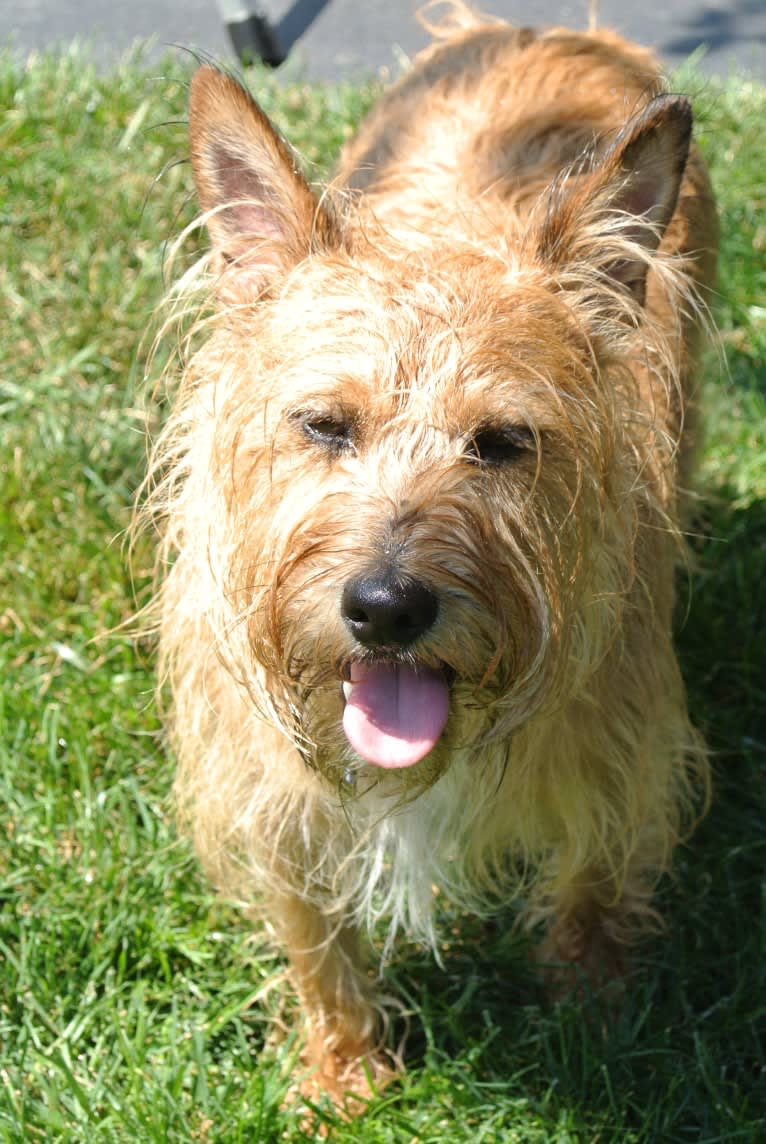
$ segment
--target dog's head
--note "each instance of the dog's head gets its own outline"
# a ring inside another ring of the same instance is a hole
[[[212,240],[211,258],[220,310],[214,334],[191,368],[201,474],[194,484],[216,520],[198,544],[220,585],[219,648],[314,764],[336,776],[367,766],[434,778],[454,750],[479,737],[512,730],[543,703],[579,686],[615,636],[621,609],[636,575],[634,544],[639,528],[661,518],[660,476],[676,443],[662,438],[662,411],[647,409],[635,368],[637,327],[652,370],[667,377],[669,354],[644,313],[647,275],[676,203],[690,136],[689,105],[670,96],[655,100],[596,158],[556,182],[523,220],[489,196],[475,216],[445,211],[442,229],[424,234],[400,202],[395,226],[340,191],[317,198],[298,168],[293,154],[243,88],[209,67],[192,81],[191,149],[199,198]]]

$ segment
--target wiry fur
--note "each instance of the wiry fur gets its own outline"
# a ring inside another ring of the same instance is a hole
[[[204,269],[220,300],[205,343],[188,366],[151,469],[147,513],[161,522],[163,582],[158,596],[162,669],[172,688],[171,737],[177,755],[179,811],[213,880],[263,913],[288,958],[309,1026],[308,1056],[330,1092],[363,1085],[362,1059],[378,1070],[375,1000],[354,931],[386,917],[391,941],[398,927],[434,944],[434,884],[467,910],[485,911],[525,889],[529,920],[551,919],[546,957],[575,960],[597,981],[619,964],[621,947],[652,919],[651,890],[706,795],[704,747],[690,725],[670,632],[674,565],[682,548],[679,482],[685,484],[702,295],[715,270],[716,218],[704,169],[694,148],[687,162],[689,107],[663,93],[654,59],[609,33],[530,32],[482,22],[457,4],[458,18],[380,103],[344,154],[336,180],[317,200],[263,115],[231,80],[203,68],[193,88],[191,129],[196,181],[214,247]],[[397,656],[422,666],[448,666],[452,682],[449,724],[433,751],[412,768],[383,771],[361,761],[343,736],[341,681],[359,650],[341,617],[339,601],[345,582],[386,564],[436,590],[441,611],[433,629]],[[527,427],[526,448],[509,463],[484,464],[471,450],[488,425]],[[322,449],[303,428],[309,416],[346,427],[351,446]]]

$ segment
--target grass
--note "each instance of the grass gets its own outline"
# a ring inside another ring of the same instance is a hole
[[[0,1139],[4,1141],[294,1141],[308,1138],[283,1103],[296,1047],[291,1039],[265,1049],[268,1020],[282,1013],[281,966],[234,912],[213,898],[173,828],[169,799],[171,776],[152,706],[152,651],[119,634],[97,638],[129,617],[134,595],[119,541],[144,467],[144,428],[158,416],[144,395],[136,351],[162,293],[162,248],[193,211],[183,125],[188,70],[177,62],[149,70],[133,58],[105,77],[77,53],[20,62],[0,57],[0,298],[0,799],[5,808],[0,855]],[[552,1011],[542,1001],[507,926],[480,930],[455,918],[444,971],[416,949],[405,949],[391,978],[415,1011],[406,1078],[374,1102],[362,1122],[344,1127],[327,1108],[319,1114],[337,1141],[392,1142],[754,1142],[766,1139],[766,337],[766,95],[757,84],[735,79],[699,90],[700,138],[713,170],[724,222],[719,319],[728,365],[711,356],[705,381],[709,432],[699,476],[706,504],[695,546],[698,565],[679,642],[694,713],[716,753],[716,796],[711,814],[679,859],[677,879],[662,889],[671,924],[667,936],[649,943],[620,1017],[608,1032],[573,1004]],[[284,86],[257,72],[252,84],[300,149],[322,170],[374,95],[372,88]]]

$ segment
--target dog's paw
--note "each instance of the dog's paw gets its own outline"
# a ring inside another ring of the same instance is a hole
[[[369,1050],[358,1056],[351,1056],[335,1050],[325,1050],[319,1060],[306,1049],[301,1057],[301,1071],[288,1091],[285,1106],[290,1108],[299,1116],[302,1130],[309,1134],[327,1136],[329,1129],[328,1124],[321,1119],[321,1106],[329,1100],[337,1116],[348,1121],[363,1115],[371,1103],[402,1071],[401,1064],[390,1054],[382,1050]]]
[[[536,951],[536,957],[547,995],[553,1002],[571,1000],[585,1002],[596,997],[610,1009],[619,1005],[624,993],[624,980],[628,970],[625,946],[598,933],[593,932],[580,936],[575,943],[562,941],[560,933],[551,934]]]

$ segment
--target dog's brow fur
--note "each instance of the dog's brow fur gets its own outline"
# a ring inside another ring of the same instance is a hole
[[[595,984],[619,973],[626,945],[654,921],[653,887],[708,796],[706,750],[690,722],[671,636],[674,566],[683,552],[683,519],[696,427],[695,372],[717,242],[715,210],[703,163],[689,139],[691,116],[686,100],[668,95],[651,54],[607,32],[530,31],[484,21],[458,3],[430,47],[380,102],[342,156],[336,177],[318,198],[298,170],[294,156],[247,94],[227,77],[203,67],[193,82],[190,126],[195,177],[212,250],[173,302],[185,314],[200,286],[217,298],[201,319],[205,337],[183,371],[171,417],[154,453],[141,515],[161,531],[157,602],[162,674],[171,683],[170,738],[178,760],[178,813],[213,881],[263,918],[288,959],[307,1022],[306,1060],[316,1085],[340,1099],[400,1064],[382,1045],[385,1005],[367,974],[357,932],[387,922],[386,958],[399,928],[437,947],[435,885],[463,909],[484,913],[523,891],[525,924],[546,924],[542,961],[576,963]],[[376,765],[343,732],[343,683],[376,666],[450,688],[448,722],[430,750],[410,766]],[[350,585],[415,585],[431,611],[416,636],[393,644],[360,636],[363,622],[343,610]]]

